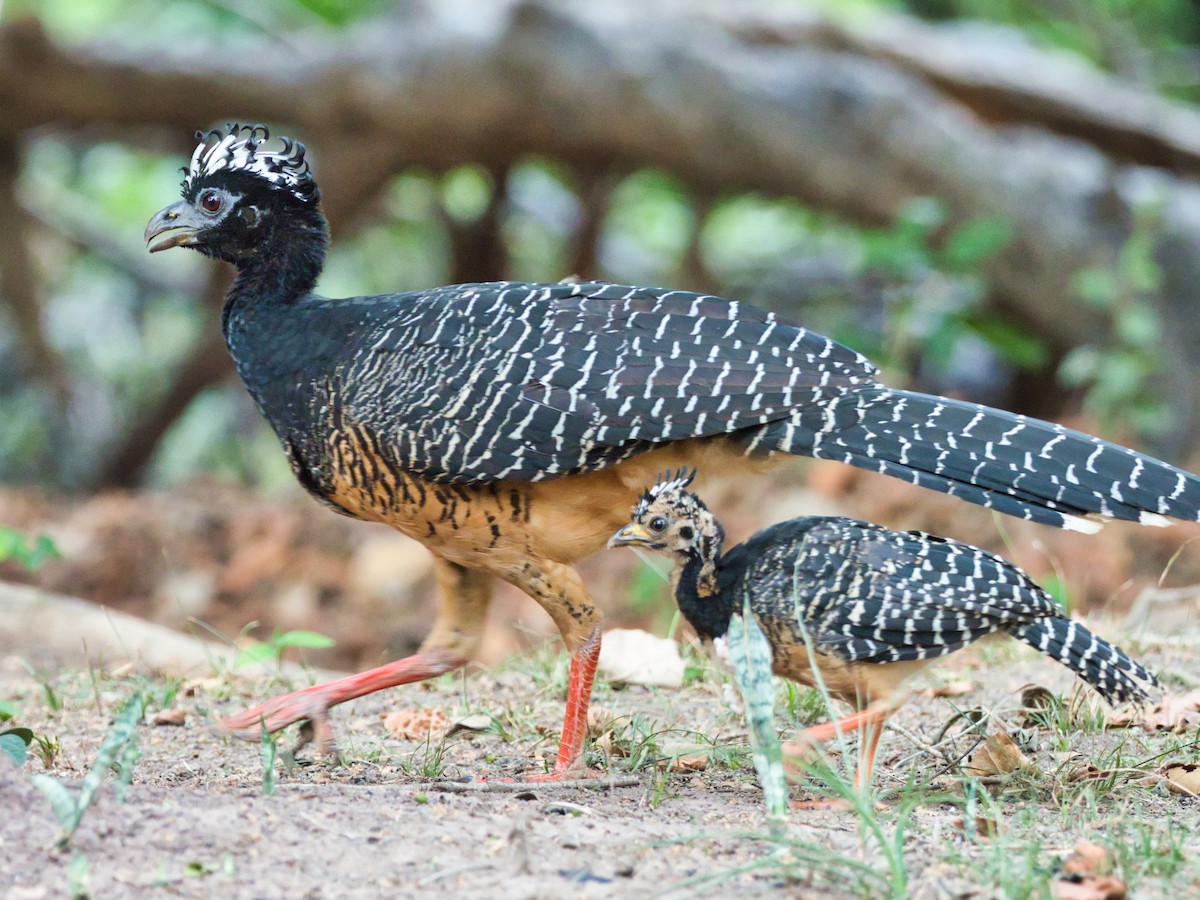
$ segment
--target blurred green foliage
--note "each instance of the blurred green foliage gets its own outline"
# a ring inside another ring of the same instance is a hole
[[[990,287],[980,266],[1007,245],[1011,238],[1011,225],[1000,219],[973,219],[948,229],[948,214],[944,204],[932,198],[917,198],[904,205],[891,228],[862,231],[863,267],[886,276],[891,287],[885,343],[878,352],[882,362],[896,366],[915,365],[921,356],[938,371],[949,367],[958,353],[974,351],[962,345],[972,339],[985,345],[1001,359],[1018,367],[1036,368],[1045,364],[1048,355],[1041,341],[985,307]]]
[[[1110,264],[1082,269],[1075,278],[1075,289],[1082,301],[1110,320],[1107,343],[1089,343],[1074,348],[1063,358],[1058,375],[1065,384],[1084,390],[1084,407],[1110,430],[1118,434],[1161,435],[1170,425],[1170,409],[1157,388],[1164,363],[1160,349],[1164,335],[1161,319],[1151,300],[1162,276],[1153,255],[1161,225],[1158,208],[1150,203],[1137,211],[1132,234]]]
[[[239,40],[256,41],[265,36],[277,38],[307,29],[340,28],[380,13],[390,5],[386,0],[174,0],[170,4],[149,0],[8,0],[3,6],[4,18],[36,15],[55,39],[68,43],[90,40],[115,40],[127,47],[161,46],[165,41],[176,41],[198,49],[220,42],[226,46]]]
[[[368,224],[353,233],[338,233],[320,289],[331,296],[398,291],[445,283],[455,277],[453,231],[495,213],[506,266],[495,277],[553,281],[570,274],[715,291],[776,309],[869,355],[887,368],[889,379],[943,391],[958,389],[997,403],[1018,368],[1042,369],[1052,361],[1044,342],[996,306],[984,264],[1011,241],[1010,223],[994,219],[960,222],[935,198],[915,198],[885,227],[860,227],[789,199],[755,195],[697,196],[672,173],[655,170],[587,173],[607,186],[594,254],[581,254],[578,242],[596,187],[560,161],[528,157],[502,174],[467,164],[442,173],[416,168],[398,173],[370,211]],[[146,256],[140,235],[149,215],[177,195],[182,159],[119,143],[44,132],[26,145],[20,195],[37,224],[31,236],[45,335],[59,357],[66,393],[31,376],[21,341],[0,309],[0,479],[80,486],[165,390],[167,380],[213,325],[197,294],[212,264],[188,252]],[[1004,0],[856,0],[841,12],[865,15],[876,9],[904,10],[933,18],[974,16],[1019,26],[1039,41],[1070,48],[1115,71],[1130,75],[1129,59],[1142,59],[1149,67],[1132,73],[1178,95],[1191,97],[1200,12],[1184,0]],[[194,50],[335,32],[387,9],[384,0],[354,3],[331,0],[183,0],[168,5],[141,0],[8,0],[2,17],[37,15],[57,40],[113,42],[132,49],[182,42]],[[1164,419],[1155,388],[1153,350],[1162,333],[1151,302],[1156,282],[1153,217],[1148,212],[1118,260],[1079,273],[1077,294],[1112,320],[1112,339],[1073,351],[1059,370],[1065,384],[1082,392],[1089,410],[1131,435],[1152,434]],[[151,480],[169,484],[203,470],[273,488],[293,483],[285,459],[239,387],[225,384],[200,393],[170,430],[152,462]],[[572,272],[580,260],[594,260],[594,271]]]
[[[1038,43],[1072,50],[1103,68],[1137,82],[1189,101],[1200,101],[1200,62],[1195,49],[1200,40],[1200,6],[1190,0],[893,0],[889,5],[931,19],[979,19],[1018,27]]]
[[[0,526],[0,563],[11,559],[29,569],[37,569],[53,558],[57,558],[60,554],[53,540],[44,535],[34,538],[30,538],[20,531],[8,527]],[[4,709],[0,708],[0,717]]]
[[[283,633],[276,629],[268,640],[256,642],[242,650],[234,661],[234,668],[248,664],[262,664],[271,663],[277,668],[281,665],[284,652],[289,648],[306,649],[326,649],[335,646],[336,642],[333,638],[315,632],[304,630],[290,630]]]

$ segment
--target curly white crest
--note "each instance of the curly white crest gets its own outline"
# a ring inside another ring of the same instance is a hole
[[[184,185],[188,190],[200,179],[211,176],[223,170],[249,172],[287,190],[300,201],[310,203],[316,199],[317,191],[305,153],[304,145],[285,137],[281,137],[282,148],[277,150],[264,149],[263,145],[270,137],[267,127],[260,125],[246,126],[230,123],[225,134],[218,130],[196,133],[200,141],[192,156]]]
[[[661,496],[682,491],[691,484],[698,471],[694,468],[690,470],[683,468],[674,473],[667,472],[658,476],[658,480],[654,485],[647,489],[634,507],[634,517],[644,515],[653,501]]]
[[[659,477],[658,482],[647,490],[650,497],[657,497],[665,493],[671,493],[682,490],[691,484],[695,477],[697,470],[694,468],[690,470],[684,468],[675,473],[667,473]]]

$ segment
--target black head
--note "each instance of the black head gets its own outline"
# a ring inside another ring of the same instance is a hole
[[[197,132],[198,143],[182,184],[183,199],[155,214],[144,232],[151,253],[182,245],[238,265],[278,250],[278,233],[289,233],[309,242],[316,241],[322,254],[326,240],[324,217],[320,210],[320,197],[301,143],[283,137],[275,149],[266,146],[270,136],[265,126],[229,124],[225,131]]]
[[[696,495],[686,490],[696,475],[694,468],[690,473],[686,470],[660,476],[659,481],[645,492],[633,509],[630,524],[624,527],[609,540],[609,546],[640,546],[652,551],[683,558],[697,558],[713,564],[720,549],[724,533],[713,515]]]

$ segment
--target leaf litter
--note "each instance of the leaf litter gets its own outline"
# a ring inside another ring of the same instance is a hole
[[[530,667],[387,691],[334,713],[348,765],[279,764],[275,796],[261,797],[261,770],[255,746],[217,738],[206,728],[211,715],[243,706],[245,676],[212,676],[185,684],[173,706],[187,713],[185,726],[145,729],[127,803],[118,804],[112,791],[100,792],[73,842],[89,859],[89,878],[96,896],[147,889],[160,878],[238,898],[265,887],[302,894],[317,879],[338,877],[338,885],[403,893],[487,892],[501,898],[584,891],[559,872],[587,870],[633,894],[662,892],[694,876],[721,876],[736,891],[760,891],[777,882],[780,869],[761,869],[764,845],[737,835],[763,833],[763,796],[743,749],[740,768],[731,768],[727,755],[708,753],[703,770],[660,771],[657,763],[702,734],[718,748],[745,744],[745,724],[723,703],[712,679],[678,690],[617,689],[600,681],[592,718],[593,729],[619,730],[641,715],[660,743],[633,776],[634,786],[598,791],[581,781],[565,788],[518,782],[510,793],[433,793],[462,779],[521,777],[538,754],[552,762],[562,716],[561,695],[546,688],[544,669]],[[948,848],[933,822],[957,834],[968,859],[987,843],[1006,848],[1030,839],[1003,787],[992,787],[999,810],[933,802],[908,823],[904,844],[913,890],[931,886]],[[38,735],[56,736],[65,747],[50,771],[68,785],[84,771],[112,720],[95,710],[87,673],[62,676],[53,684],[65,707],[60,713],[37,713],[40,690],[21,669],[18,689],[3,691]],[[0,779],[0,790],[27,812],[22,820],[0,825],[0,839],[14,851],[0,859],[0,883],[66,885],[64,861],[45,861],[54,818],[44,800]],[[1046,684],[1070,686],[1052,661],[990,662],[971,699],[989,714],[966,719],[990,730],[987,758],[998,771],[1014,762],[999,731],[1016,727],[1017,684],[1047,674]],[[456,741],[446,743],[442,780],[423,778],[408,762],[425,754],[421,739],[394,737],[381,725],[383,713],[437,709],[449,723],[469,721]],[[787,835],[819,844],[828,858],[857,855],[861,842],[851,813],[788,811]],[[1150,823],[1174,814],[1188,831],[1186,855],[1200,854],[1200,805],[1184,794],[1169,794],[1162,789],[1132,788],[1117,801]],[[953,701],[918,696],[896,714],[896,722],[929,746]],[[912,745],[896,731],[885,734],[875,776],[880,789],[898,790],[909,776]],[[1041,845],[1070,847],[1096,831],[1037,798]],[[1144,736],[1133,730],[1065,734],[1072,752],[1094,756],[1112,739],[1152,740],[1138,759],[1179,741],[1166,731]],[[518,874],[506,837],[516,816],[524,815],[529,870]],[[1055,777],[1052,750],[1020,735],[1017,750],[1050,779]],[[106,705],[113,705],[140,676],[128,672],[122,681],[101,680]],[[542,812],[559,801],[588,807],[595,816]],[[830,896],[858,896],[858,889],[821,880]],[[481,857],[479,851],[500,839],[500,857]],[[1071,888],[1108,888],[1082,875]],[[631,760],[615,755],[607,762],[620,774]],[[202,864],[188,874],[171,861],[181,859]],[[277,693],[280,687],[261,683],[255,697]],[[1168,884],[1142,875],[1141,886]],[[880,813],[892,828],[897,810]],[[913,764],[929,767],[928,749]],[[594,754],[591,763],[604,767],[605,755]],[[785,707],[776,701],[777,725]],[[32,758],[26,771],[42,767]]]

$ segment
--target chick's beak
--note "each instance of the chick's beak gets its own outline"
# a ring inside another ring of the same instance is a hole
[[[197,233],[201,226],[195,211],[188,202],[181,200],[157,212],[149,221],[144,234],[148,249],[152,253],[178,246],[195,246],[199,243]],[[161,235],[167,235],[154,243],[150,242]]]
[[[632,523],[623,527],[610,538],[607,545],[610,548],[625,546],[647,544],[651,542],[651,536],[644,526],[638,523]]]

